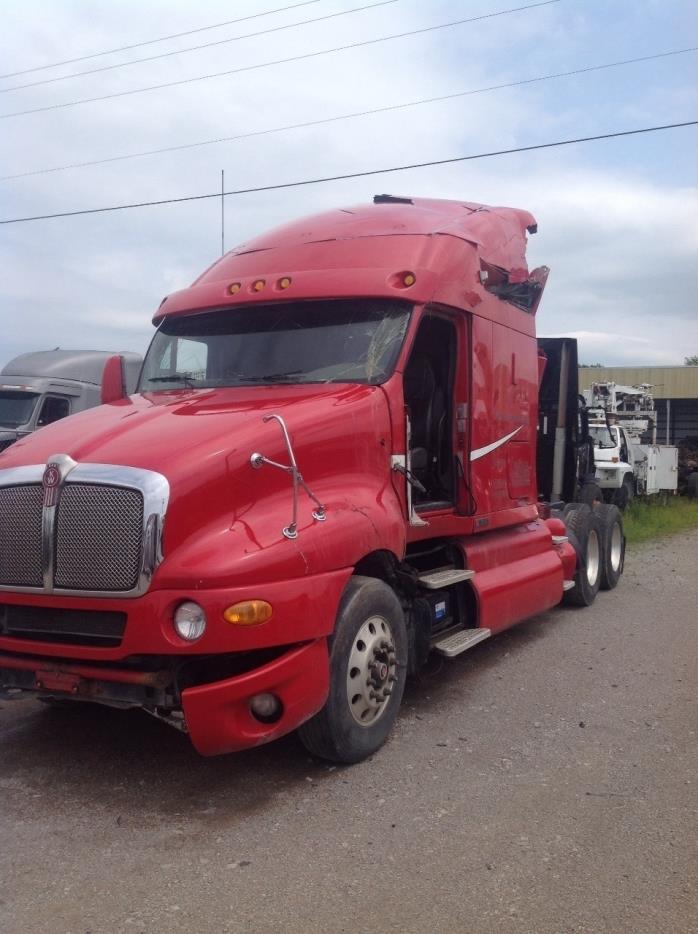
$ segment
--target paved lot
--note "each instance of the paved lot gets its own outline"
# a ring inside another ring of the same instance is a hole
[[[409,690],[395,737],[373,760],[347,770],[311,762],[294,738],[237,757],[201,760],[175,732],[143,715],[80,707],[74,711],[51,711],[30,700],[0,701],[0,930],[8,934],[84,934],[196,932],[491,932],[625,932],[654,934],[696,931],[696,690],[698,606],[698,532],[634,552],[618,590],[602,595],[591,610],[558,610],[531,621],[453,661],[435,664]]]

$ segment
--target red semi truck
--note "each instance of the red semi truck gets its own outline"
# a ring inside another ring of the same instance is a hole
[[[452,656],[564,600],[587,606],[601,587],[615,587],[623,567],[623,522],[614,506],[574,503],[594,469],[580,454],[590,447],[577,397],[575,342],[536,342],[535,317],[548,270],[528,270],[524,250],[536,220],[526,211],[452,201],[383,196],[366,205],[333,211],[284,226],[224,255],[189,287],[162,300],[136,395],[126,396],[119,357],[105,370],[101,405],[19,441],[0,455],[0,686],[60,703],[82,701],[143,709],[187,733],[199,753],[213,755],[255,746],[297,729],[310,752],[334,761],[356,762],[380,748],[395,721],[407,676],[421,668],[431,651]]]

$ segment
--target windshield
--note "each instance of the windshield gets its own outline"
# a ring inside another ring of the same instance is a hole
[[[392,372],[401,348],[408,324],[411,306],[392,300],[361,299],[290,303],[230,309],[166,319],[155,336],[147,353],[139,385],[140,392],[187,386],[196,388],[281,383],[317,383],[350,382],[377,384],[386,380]]]
[[[0,427],[15,428],[27,423],[30,419],[39,394],[13,390],[0,390]]]
[[[617,447],[617,442],[613,437],[610,430],[607,426],[589,426],[589,432],[591,437],[597,447],[601,449],[608,449]]]

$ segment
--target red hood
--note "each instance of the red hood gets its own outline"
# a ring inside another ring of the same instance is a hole
[[[303,545],[283,549],[284,560],[291,555],[299,560],[286,573],[314,573],[313,562],[307,563],[310,540],[322,539],[339,510],[373,509],[390,479],[391,430],[388,404],[381,388],[361,385],[302,385],[204,390],[183,390],[142,395],[95,408],[47,426],[0,453],[0,468],[44,463],[54,454],[68,454],[79,463],[99,463],[144,468],[164,474],[172,488],[165,528],[166,561],[157,577],[160,587],[184,569],[222,567],[214,580],[230,580],[230,558],[246,557],[245,567],[262,563],[262,554],[275,545],[291,544],[281,536],[281,529],[290,521],[292,500],[290,476],[268,465],[256,471],[249,462],[255,451],[286,465],[288,456],[278,422],[263,422],[263,415],[274,413],[285,418],[304,479],[329,509],[324,529],[313,528],[310,501],[302,494],[299,513]],[[250,561],[251,552],[257,553],[259,561]]]
[[[200,476],[208,463],[224,464],[227,458],[239,451],[245,460],[266,438],[274,437],[279,431],[263,423],[263,416],[272,412],[286,416],[290,426],[317,419],[320,414],[376,391],[369,386],[281,386],[169,391],[132,396],[125,400],[91,409],[43,428],[17,443],[0,456],[0,468],[45,462],[52,454],[66,453],[78,462],[125,465],[163,472],[172,485],[190,476],[194,467]]]

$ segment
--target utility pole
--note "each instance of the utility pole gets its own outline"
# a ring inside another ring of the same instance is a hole
[[[222,168],[221,173],[221,255],[225,255],[225,203],[224,201],[225,195],[224,171]]]

